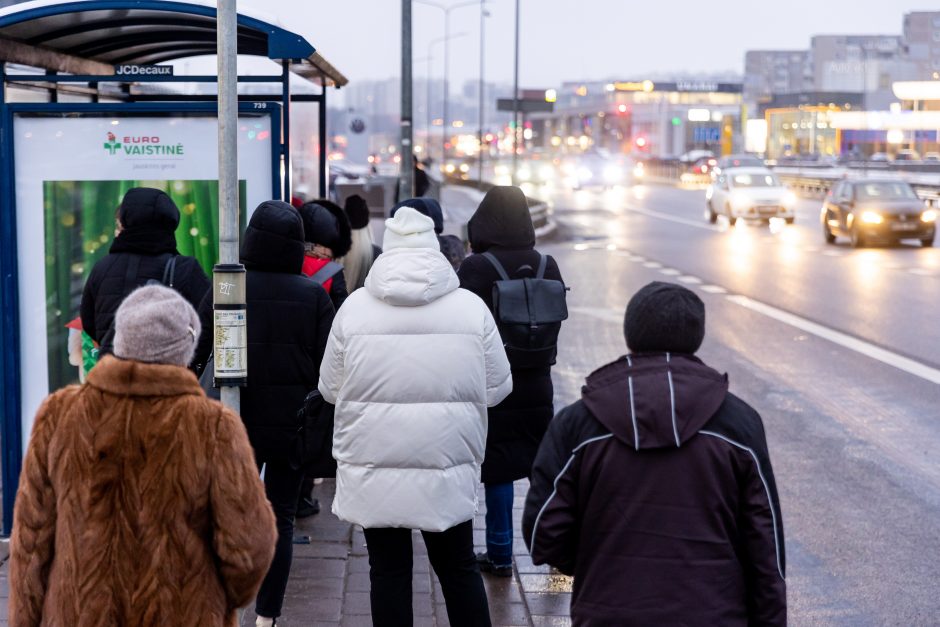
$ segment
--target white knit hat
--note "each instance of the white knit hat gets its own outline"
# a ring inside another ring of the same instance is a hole
[[[430,248],[436,250],[441,250],[434,228],[433,220],[410,207],[402,207],[396,212],[395,217],[385,220],[386,228],[382,245],[383,251],[387,251],[398,248]]]
[[[148,285],[137,289],[127,296],[118,309],[115,316],[114,355],[120,358],[149,363],[188,366],[193,358],[201,327],[198,316],[192,306],[175,290],[159,285]]]

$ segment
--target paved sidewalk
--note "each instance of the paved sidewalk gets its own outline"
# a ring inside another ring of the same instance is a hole
[[[334,483],[326,481],[314,490],[323,510],[319,515],[298,522],[295,534],[310,537],[310,544],[295,544],[293,565],[282,616],[277,623],[285,627],[343,626],[355,627],[371,625],[367,550],[361,529],[340,521],[329,512]],[[547,567],[533,566],[521,539],[520,522],[527,482],[521,481],[516,484],[514,519],[516,529],[514,576],[510,579],[484,576],[493,624],[497,626],[570,626],[568,616],[571,582],[568,577],[550,573]],[[413,537],[414,561],[413,603],[416,627],[449,626],[440,585],[431,571],[421,535],[416,532]],[[482,551],[484,542],[483,510],[474,521],[475,542]],[[247,627],[254,625],[255,613],[247,611],[241,624]],[[481,487],[480,502],[484,501]]]
[[[371,625],[369,593],[368,557],[361,529],[340,521],[329,512],[334,486],[333,480],[328,480],[314,490],[324,510],[318,515],[298,522],[296,535],[310,537],[310,544],[295,544],[293,565],[282,616],[277,623],[283,627],[315,627],[322,626],[365,627]],[[514,506],[515,541],[514,574],[512,578],[497,578],[484,575],[493,625],[498,627],[517,626],[568,626],[571,583],[570,578],[550,573],[547,567],[533,566],[521,539],[520,522],[527,481],[516,482],[516,496]],[[414,566],[413,601],[416,627],[449,626],[440,586],[430,568],[423,541],[419,533],[414,533]],[[8,541],[3,541],[0,548],[0,627],[7,625],[7,603],[9,591]],[[475,542],[481,551],[484,546],[483,510],[474,521]],[[250,609],[242,617],[241,626],[252,627],[256,616]],[[484,502],[481,486],[480,503]]]

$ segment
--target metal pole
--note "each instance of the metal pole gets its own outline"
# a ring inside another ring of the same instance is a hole
[[[219,0],[217,14],[218,127],[219,196],[219,266],[233,268],[239,266],[239,212],[237,156],[238,99],[237,92],[237,19],[236,0]],[[236,412],[240,411],[240,390],[235,382],[221,379],[221,402]],[[214,301],[219,302],[220,288],[216,286],[225,286],[229,283],[220,279],[218,265],[215,272]],[[219,351],[216,345],[216,374],[219,375]],[[216,337],[218,337],[219,318],[216,314]]]
[[[410,198],[414,196],[413,123],[412,64],[412,0],[402,0],[402,60],[401,105],[400,186],[400,199]]]
[[[282,143],[283,149],[283,168],[284,166],[282,201],[290,203],[292,194],[292,169],[291,150],[290,117],[291,100],[290,95],[290,61],[284,60],[282,64],[282,117],[283,139]]]
[[[444,56],[443,108],[442,119],[442,156],[441,160],[442,174],[442,178],[446,177],[447,153],[448,122],[449,78],[449,59],[450,37],[450,10],[445,8],[445,18],[444,47],[445,51]]]
[[[327,83],[327,78],[321,75],[322,89],[321,100],[318,102],[319,128],[319,194],[320,198],[327,198],[328,191],[327,180]]]
[[[512,175],[513,183],[518,184],[517,172],[518,164],[519,113],[519,49],[520,27],[520,0],[516,0],[515,5],[515,42],[514,65],[513,102],[513,134]]]
[[[478,132],[478,143],[479,147],[478,158],[478,182],[482,183],[483,179],[484,153],[483,140],[484,138],[484,113],[485,99],[484,95],[485,85],[484,79],[485,61],[485,19],[486,15],[485,6],[485,0],[480,0],[480,48],[479,91]]]

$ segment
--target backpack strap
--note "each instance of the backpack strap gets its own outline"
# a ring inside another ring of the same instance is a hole
[[[537,272],[536,273],[536,279],[543,279],[546,270],[548,257],[547,255],[543,255],[539,252],[540,260]]]
[[[137,287],[136,285],[139,273],[140,255],[132,253],[128,261],[122,292],[122,299]]]
[[[174,285],[175,273],[176,259],[177,259],[176,255],[172,255],[165,264],[162,281],[162,284],[173,289]]]
[[[342,265],[334,261],[330,261],[317,271],[317,272],[310,276],[310,279],[322,286],[325,282],[335,276],[343,269]]]
[[[481,254],[496,270],[500,277],[504,281],[509,281],[510,278],[502,265],[494,255],[488,251]]]

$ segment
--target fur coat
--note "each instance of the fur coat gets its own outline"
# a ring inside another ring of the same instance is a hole
[[[108,355],[94,368],[83,387],[68,387],[49,396],[38,411],[20,479],[11,544],[9,616],[10,626],[56,625],[135,626],[166,625],[235,626],[237,609],[252,600],[272,560],[276,535],[275,524],[240,417],[205,397],[195,376],[185,368],[119,360]]]

